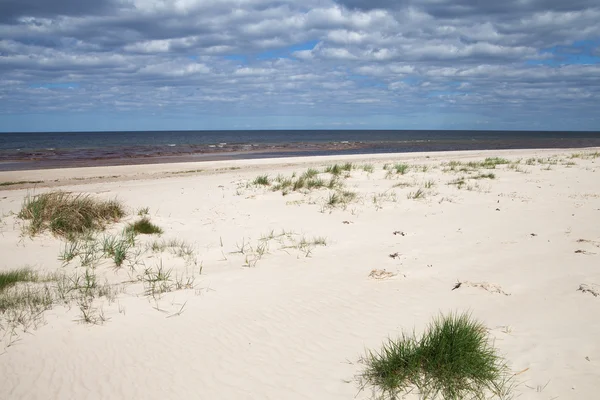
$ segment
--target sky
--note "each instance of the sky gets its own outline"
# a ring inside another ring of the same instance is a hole
[[[0,0],[0,131],[191,130],[248,129],[455,129],[494,130],[600,130],[600,0],[295,0]]]

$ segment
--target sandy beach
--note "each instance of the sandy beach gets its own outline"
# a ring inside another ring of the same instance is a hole
[[[600,386],[600,148],[363,155],[221,161],[0,172],[0,272],[27,266],[44,276],[79,277],[92,270],[97,283],[107,289],[86,306],[57,297],[49,309],[36,315],[0,314],[0,399],[371,399],[377,394],[368,387],[361,391],[357,378],[365,366],[360,362],[367,349],[377,350],[387,338],[423,329],[433,316],[454,311],[469,311],[485,324],[514,376],[514,399],[595,399]],[[88,194],[103,199],[118,199],[127,207],[127,216],[98,235],[119,235],[127,225],[145,214],[164,231],[161,235],[138,235],[122,266],[100,255],[87,265],[80,255],[67,262],[60,259],[68,245],[66,239],[45,232],[32,237],[24,232],[27,222],[17,217],[26,197],[55,190]],[[295,190],[283,182],[296,180],[310,169],[321,183]],[[34,285],[56,291],[57,283],[50,279]]]

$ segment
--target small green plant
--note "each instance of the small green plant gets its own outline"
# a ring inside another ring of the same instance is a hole
[[[361,167],[363,171],[368,173],[372,173],[374,172],[374,168],[373,164],[363,164]]]
[[[149,207],[143,207],[145,208],[140,208],[137,213],[137,215],[141,217],[148,216],[149,214]]]
[[[424,185],[426,189],[430,189],[434,187],[435,186],[435,182],[431,180],[430,180],[426,182],[425,183]]]
[[[384,398],[395,399],[406,393],[416,389],[421,398],[426,399],[440,397],[444,399],[483,399],[493,395],[500,397],[506,395],[511,386],[511,379],[505,362],[492,346],[485,326],[472,318],[469,314],[452,314],[448,316],[440,316],[431,323],[420,338],[404,335],[398,339],[385,343],[379,352],[369,352],[365,359],[366,369],[361,376],[364,385],[370,385],[380,390]]]
[[[325,237],[317,237],[313,238],[312,244],[318,246],[326,246],[327,244],[327,238]]]
[[[393,168],[397,174],[399,174],[403,175],[407,173],[410,167],[409,165],[401,163],[396,163],[398,164],[393,165]]]
[[[293,191],[297,191],[302,189],[306,187],[307,180],[305,177],[301,176],[294,181],[293,180],[292,189]]]
[[[342,202],[341,196],[334,192],[335,193],[330,193],[326,202],[327,205],[332,208]]]
[[[315,189],[321,188],[325,186],[325,182],[322,179],[318,178],[312,178],[314,179],[309,179],[306,183],[306,188],[310,190]]]
[[[326,167],[325,170],[326,173],[329,173],[335,176],[337,176],[341,174],[343,170],[342,166],[338,165],[339,164],[335,164]]]
[[[170,253],[177,257],[181,258],[186,261],[186,264],[191,265],[197,265],[197,259],[194,247],[190,244],[182,240],[175,239],[167,240],[156,240],[148,244],[147,243],[147,247],[154,252],[160,253],[169,250]]]
[[[475,176],[469,177],[472,179],[495,179],[496,177],[497,176],[493,173],[489,173],[487,174],[480,174]]]
[[[403,182],[398,182],[391,187],[394,188],[405,188],[414,186],[414,184],[413,183]]]
[[[254,185],[261,186],[269,186],[271,183],[268,175],[264,174],[266,175],[261,175],[256,177],[253,182]]]
[[[407,196],[408,199],[420,199],[425,198],[425,191],[421,190],[423,189],[419,189],[415,192],[410,192]]]
[[[139,220],[128,226],[127,230],[135,233],[136,234],[162,234],[163,232],[162,228],[159,227],[151,222],[147,217],[144,217]]]
[[[315,177],[319,175],[319,171],[313,168],[309,168],[302,176],[306,179],[310,179]]]
[[[449,182],[448,181],[448,185],[456,185],[460,190],[466,183],[465,178],[461,177],[462,178],[458,178]]]
[[[74,259],[80,252],[80,248],[81,242],[76,239],[66,241],[63,248],[59,254],[59,260],[63,261],[64,263],[68,263]]]
[[[138,278],[142,282],[145,288],[145,294],[155,298],[164,293],[172,291],[174,286],[171,277],[172,270],[168,270],[164,268],[161,260],[159,264],[154,268],[146,268],[143,274]]]
[[[326,187],[329,189],[334,189],[339,188],[343,186],[342,182],[341,182],[335,177],[331,177],[331,179],[327,182]]]
[[[354,165],[352,163],[348,162],[344,164],[343,164],[341,168],[345,171],[352,171],[354,169]]]

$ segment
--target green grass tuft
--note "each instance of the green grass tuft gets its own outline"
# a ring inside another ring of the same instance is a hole
[[[421,189],[419,189],[415,192],[410,192],[407,196],[408,199],[420,199],[425,198],[426,194],[424,193],[426,192]]]
[[[310,179],[316,177],[318,174],[319,176],[319,171],[313,168],[309,168],[302,176],[306,179]]]
[[[373,173],[374,172],[374,168],[373,164],[363,164],[360,168],[365,172],[369,173]]]
[[[49,229],[55,235],[68,236],[83,234],[88,231],[102,230],[108,222],[116,222],[125,215],[124,206],[116,200],[99,200],[87,195],[55,191],[33,196],[27,196],[17,217],[30,222],[24,229],[32,236]]]
[[[401,163],[396,163],[398,164],[393,165],[393,169],[395,170],[397,174],[399,174],[403,175],[407,173],[410,167],[409,165]]]
[[[32,271],[28,268],[21,268],[3,272],[0,272],[0,292],[7,288],[16,284],[20,282],[32,282],[37,281],[37,275]]]
[[[478,174],[480,175],[470,177],[470,179],[495,179],[496,177],[494,173],[490,173],[486,174]]]
[[[268,175],[262,175],[256,177],[253,182],[254,185],[267,186],[269,186],[271,183],[269,178]]]
[[[147,217],[144,217],[134,223],[129,225],[127,229],[129,231],[131,231],[137,234],[162,234],[163,230],[159,227],[151,222]]]
[[[337,164],[335,164],[333,165],[327,166],[324,171],[327,173],[329,173],[335,176],[337,176],[341,174],[343,170],[341,166]]]
[[[416,388],[421,398],[435,398],[439,396],[444,399],[484,399],[492,395],[503,396],[510,387],[507,365],[491,346],[486,327],[466,314],[452,315],[435,318],[420,338],[404,335],[396,340],[389,340],[378,353],[369,352],[366,358],[367,367],[361,376],[365,383],[379,389],[385,398],[396,398]]]

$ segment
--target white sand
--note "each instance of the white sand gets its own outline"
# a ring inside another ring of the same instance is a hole
[[[595,399],[600,391],[600,297],[577,290],[581,284],[600,285],[600,158],[568,158],[582,150],[531,150],[280,159],[11,172],[0,172],[0,181],[45,180],[33,190],[32,185],[0,187],[0,272],[28,265],[40,271],[84,271],[75,260],[65,268],[57,258],[64,241],[45,233],[32,239],[21,235],[21,222],[10,212],[18,212],[26,192],[42,193],[50,187],[120,199],[129,207],[131,215],[109,231],[118,233],[140,207],[149,207],[152,221],[164,229],[163,239],[183,239],[193,247],[197,265],[168,253],[141,253],[138,265],[116,269],[107,260],[95,268],[100,282],[123,283],[123,290],[112,303],[102,297],[93,304],[108,320],[100,325],[82,323],[78,305],[55,306],[24,333],[17,329],[12,337],[4,329],[0,352],[0,399],[355,399],[371,398],[369,389],[359,393],[355,377],[364,368],[358,361],[367,349],[378,349],[386,337],[422,329],[438,312],[469,311],[486,324],[519,383],[513,393],[521,399]],[[344,209],[329,210],[323,206],[330,192],[325,189],[287,195],[245,185],[259,174],[302,173],[309,166],[323,167],[335,160],[374,163],[374,174],[356,171],[345,181],[347,189],[360,193],[358,198]],[[477,160],[492,156],[521,159],[520,173],[503,165],[471,174],[494,172],[496,179],[468,180],[462,189],[446,184],[466,173],[442,171],[441,162]],[[171,291],[156,299],[146,296],[141,283],[126,283],[143,274],[144,268],[156,269],[160,262],[174,277],[195,277],[193,289]],[[262,258],[257,254],[261,236],[283,231],[296,233],[283,244],[292,245],[302,238],[327,237],[327,245],[303,249],[285,248],[274,238]],[[406,175],[385,179],[384,163],[397,161],[430,166],[427,172],[412,170]],[[526,165],[525,159],[557,156],[557,165]],[[424,187],[426,181],[436,182],[423,199],[407,199],[408,194]],[[368,277],[374,268],[395,274],[385,280]],[[458,290],[451,290],[458,281],[465,282]],[[413,186],[392,188],[402,182]],[[203,172],[172,173],[199,169]],[[236,253],[245,244],[245,254]]]

